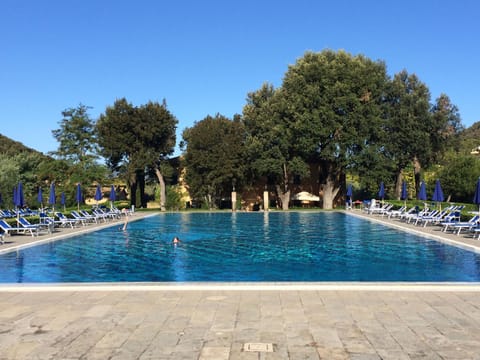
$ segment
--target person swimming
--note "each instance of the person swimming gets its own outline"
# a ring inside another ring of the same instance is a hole
[[[177,244],[181,242],[181,240],[177,237],[175,236],[172,241],[173,244]]]

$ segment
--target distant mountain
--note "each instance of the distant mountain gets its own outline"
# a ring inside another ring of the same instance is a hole
[[[0,134],[0,153],[12,156],[22,152],[36,153],[44,155],[42,153],[38,151],[25,146],[21,142],[15,141],[7,137],[2,134]]]

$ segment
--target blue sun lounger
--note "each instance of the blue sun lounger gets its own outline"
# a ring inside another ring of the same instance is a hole
[[[33,236],[39,235],[38,234],[38,228],[34,228],[30,227],[27,228],[23,227],[13,227],[3,220],[0,220],[0,227],[7,235],[11,235],[12,231],[18,234],[25,234],[28,232]]]
[[[17,220],[20,225],[20,227],[27,228],[36,229],[37,233],[41,231],[47,231],[48,233],[52,233],[53,231],[54,224],[52,223],[31,224],[26,218],[21,217]]]

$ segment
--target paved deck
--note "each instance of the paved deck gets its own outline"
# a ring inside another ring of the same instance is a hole
[[[480,359],[480,284],[360,284],[356,283],[242,284],[134,284],[127,286],[121,284],[41,286],[0,286],[0,359],[295,359]],[[479,241],[454,235],[445,237],[444,241],[457,241],[466,246],[475,246]],[[443,236],[430,228],[434,236]],[[385,221],[378,217],[372,218],[376,221]],[[366,216],[356,211],[356,216]],[[22,242],[30,242],[23,236]],[[399,226],[393,221],[390,226]]]

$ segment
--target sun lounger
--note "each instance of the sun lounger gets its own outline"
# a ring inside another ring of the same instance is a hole
[[[450,209],[446,209],[446,210],[440,212],[433,216],[427,216],[422,219],[421,222],[423,222],[423,226],[425,227],[429,224],[438,224],[445,221],[446,219],[453,220],[451,219],[456,219],[460,217],[460,212],[455,212],[455,214],[452,213]]]
[[[415,211],[411,213],[404,215],[406,216],[401,217],[401,219],[408,223],[412,222],[412,220],[415,221],[423,216],[426,216],[432,212],[427,208],[424,208],[424,209],[417,212]]]
[[[60,212],[56,212],[55,214],[59,220],[59,224],[64,227],[69,226],[73,228],[75,225],[79,225],[81,223],[80,221],[76,219],[72,219],[67,217],[62,213]]]
[[[30,227],[31,228],[19,227],[13,227],[3,220],[0,220],[0,227],[7,235],[11,235],[12,231],[18,234],[26,234],[27,232],[34,236],[38,235],[38,228],[34,228]]]
[[[99,217],[94,214],[90,214],[88,211],[84,210],[80,210],[80,215],[83,216],[88,219],[92,222],[98,223],[98,221]]]
[[[476,215],[469,220],[470,221],[464,222],[448,222],[442,223],[444,227],[443,232],[447,232],[449,230],[453,230],[454,234],[456,231],[457,235],[459,235],[462,229],[470,229],[474,228],[478,224],[480,217],[479,215]]]
[[[394,210],[390,209],[385,215],[387,215],[389,218],[394,217],[401,216],[406,210],[406,206],[403,206],[398,209]]]
[[[417,216],[415,219],[415,223],[413,224],[418,225],[424,223],[424,227],[430,221],[437,218],[439,216],[443,216],[439,210],[432,210],[432,211],[426,214],[421,216]]]
[[[92,219],[91,219],[79,214],[79,213],[75,211],[71,211],[71,216],[72,214],[73,218],[79,221],[80,221],[81,224],[85,226],[88,222],[92,222]]]
[[[385,214],[393,207],[393,204],[385,203],[383,206],[369,209],[368,212],[370,214],[378,214],[383,216]]]
[[[17,221],[21,228],[22,227],[27,229],[30,228],[36,230],[37,233],[44,231],[51,233],[53,232],[53,224],[33,224],[29,222],[26,218],[20,217],[19,217]]]

